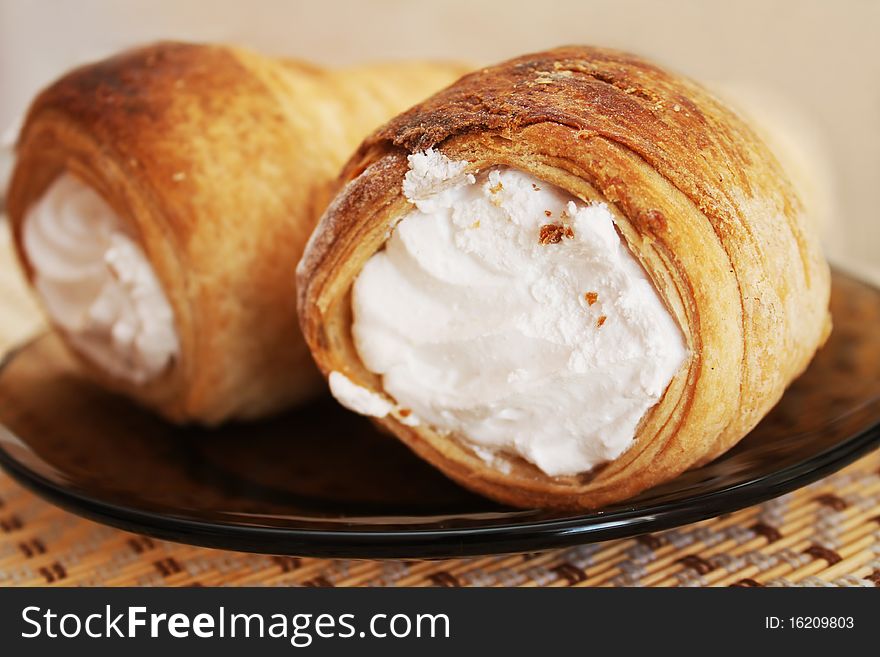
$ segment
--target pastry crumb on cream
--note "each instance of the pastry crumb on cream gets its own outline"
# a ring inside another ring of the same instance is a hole
[[[29,211],[23,224],[23,248],[33,272],[35,287],[49,316],[69,337],[76,349],[110,375],[135,384],[143,384],[162,374],[178,354],[180,348],[172,308],[146,255],[111,207],[92,189],[69,173],[62,173]]]
[[[618,235],[609,208],[599,203],[588,204],[551,185],[515,169],[496,167],[478,174],[466,173],[467,162],[450,160],[437,150],[412,155],[402,190],[415,207],[398,221],[384,249],[372,256],[353,283],[353,338],[361,360],[369,370],[381,376],[385,394],[440,432],[454,434],[494,467],[507,461],[492,456],[500,453],[520,456],[551,476],[578,474],[620,456],[632,444],[638,422],[659,399],[688,356],[682,333],[645,272]],[[350,407],[370,415],[388,414],[395,404],[372,392],[356,392],[340,373],[334,394]]]

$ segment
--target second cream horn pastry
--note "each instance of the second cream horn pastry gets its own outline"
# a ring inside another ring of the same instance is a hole
[[[304,335],[335,396],[346,406],[376,419],[419,455],[462,484],[508,504],[592,508],[630,497],[730,449],[770,410],[829,334],[829,275],[810,214],[770,149],[747,123],[701,86],[634,56],[604,49],[569,47],[526,56],[472,73],[396,118],[366,140],[344,169],[341,189],[315,231],[298,269],[299,310]]]
[[[239,48],[162,42],[76,69],[44,90],[29,108],[17,147],[17,160],[7,199],[18,254],[55,327],[94,378],[177,421],[216,423],[227,419],[258,417],[309,397],[323,386],[302,340],[296,320],[293,266],[327,200],[340,166],[369,130],[458,77],[465,69],[455,64],[391,64],[332,71],[297,62],[271,59]]]

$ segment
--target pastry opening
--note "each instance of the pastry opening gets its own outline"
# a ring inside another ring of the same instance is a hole
[[[62,172],[27,212],[22,227],[22,244],[33,273],[33,284],[51,321],[67,335],[72,346],[91,362],[112,376],[134,384],[144,384],[160,376],[178,356],[180,348],[172,308],[146,255],[138,242],[107,202],[93,189],[68,172]]]
[[[384,247],[368,260],[352,285],[352,339],[364,367],[381,377],[384,396],[369,397],[330,375],[333,392],[344,405],[379,417],[390,413],[399,419],[404,408],[408,425],[422,423],[443,434],[455,436],[492,467],[502,468],[505,462],[499,455],[520,456],[550,476],[576,475],[618,458],[632,445],[641,419],[660,399],[688,356],[683,334],[646,273],[617,232],[610,209],[602,203],[587,203],[525,172],[505,166],[472,173],[465,161],[452,161],[436,150],[411,155],[402,190],[413,206],[392,228]]]

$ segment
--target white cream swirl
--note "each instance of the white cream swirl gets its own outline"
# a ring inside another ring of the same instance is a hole
[[[29,211],[23,224],[23,247],[34,273],[34,284],[50,317],[69,337],[72,343],[83,355],[113,376],[137,384],[145,383],[161,374],[179,353],[179,342],[172,308],[144,252],[113,210],[94,190],[66,171],[60,175]]]
[[[382,376],[384,390],[398,406],[410,409],[420,420],[470,442],[475,452],[497,467],[496,453],[518,454],[551,476],[577,474],[621,455],[632,443],[639,421],[660,398],[688,355],[682,334],[647,275],[617,234],[609,208],[601,204],[585,204],[559,189],[514,169],[496,168],[477,176],[465,173],[465,163],[451,162],[438,152],[412,155],[403,190],[416,207],[395,226],[385,248],[367,262],[353,285],[353,339],[364,366]]]

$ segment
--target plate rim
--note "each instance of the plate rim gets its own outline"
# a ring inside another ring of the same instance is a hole
[[[537,552],[641,535],[669,529],[734,512],[796,490],[836,472],[880,447],[880,418],[819,453],[778,470],[712,491],[670,502],[658,502],[645,506],[630,506],[606,514],[603,510],[583,512],[559,518],[511,521],[489,526],[423,528],[376,528],[362,525],[354,529],[332,529],[317,527],[276,527],[245,524],[239,521],[202,520],[111,503],[54,482],[35,471],[7,451],[4,440],[0,440],[0,467],[25,488],[66,511],[116,528],[161,539],[204,547],[254,553],[329,558],[384,559],[430,559]],[[44,330],[0,356],[0,373],[24,350],[51,332]],[[880,296],[880,287],[836,267],[835,274],[864,285]],[[0,422],[0,430],[28,447],[17,434]]]
[[[601,511],[554,519],[512,522],[489,527],[449,527],[434,529],[373,529],[360,527],[356,530],[284,527],[251,526],[236,522],[226,523],[188,518],[117,505],[56,484],[26,466],[0,445],[0,466],[15,480],[42,498],[74,514],[124,530],[160,539],[212,548],[267,554],[332,558],[394,559],[409,558],[446,558],[541,551],[634,536],[669,529],[732,512],[769,500],[812,483],[844,467],[880,447],[880,425],[878,421],[814,456],[758,478],[681,500],[615,511],[603,519]],[[15,433],[0,425],[11,436]]]

